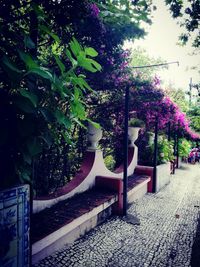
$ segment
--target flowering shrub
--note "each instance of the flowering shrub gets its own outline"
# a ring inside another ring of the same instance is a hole
[[[186,157],[188,156],[191,149],[191,144],[188,140],[184,139],[180,139],[182,140],[179,140],[179,144],[177,145],[179,145],[178,150],[179,148],[179,155],[182,157]]]
[[[180,109],[169,97],[165,96],[161,89],[153,87],[153,84],[148,84],[150,85],[144,86],[138,90],[134,90],[131,92],[132,96],[132,102],[131,107],[134,107],[134,110],[136,110],[138,117],[146,122],[147,129],[154,129],[156,120],[158,121],[158,130],[162,130],[167,128],[167,124],[170,123],[171,127],[171,132],[176,132],[182,136],[186,136],[191,139],[199,139],[200,137],[197,133],[193,132],[190,126],[189,120],[186,118],[186,114],[181,111]]]
[[[170,143],[164,136],[161,136],[158,141],[158,156],[157,163],[159,164],[164,163],[170,161],[174,159],[173,150],[173,144],[172,140]]]
[[[100,12],[99,8],[98,7],[95,3],[92,3],[88,5],[88,9],[91,11],[91,15],[95,17],[98,17]]]

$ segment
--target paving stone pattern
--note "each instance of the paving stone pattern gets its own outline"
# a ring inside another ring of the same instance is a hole
[[[148,194],[144,197],[131,205],[127,212],[140,218],[140,225],[133,225],[125,222],[119,217],[113,217],[87,234],[82,238],[73,243],[70,247],[66,247],[43,260],[34,267],[46,267],[50,266],[55,267],[131,267],[146,267],[150,266],[157,267],[165,267],[169,266],[176,267],[185,267],[190,265],[192,247],[196,231],[200,208],[200,165],[184,165],[182,169],[176,170],[176,174],[171,177],[171,183],[157,194]]]

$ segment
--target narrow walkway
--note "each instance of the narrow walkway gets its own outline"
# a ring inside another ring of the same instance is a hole
[[[196,231],[200,209],[200,165],[184,165],[184,168],[176,171],[176,175],[172,176],[170,184],[157,194],[147,194],[145,197],[131,205],[128,212],[137,216],[140,220],[141,224],[136,226],[126,223],[118,217],[114,217],[96,228],[77,241],[70,247],[66,247],[45,259],[35,266],[44,267],[52,266],[53,267],[136,267],[145,267],[149,266],[158,267],[164,267],[168,266],[177,267],[181,267],[190,266],[192,247]]]

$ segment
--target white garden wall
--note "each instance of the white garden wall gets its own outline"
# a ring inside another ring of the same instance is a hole
[[[156,188],[156,192],[160,191],[160,190],[170,182],[170,176],[171,178],[170,171],[170,163],[168,162],[169,163],[165,163],[157,166],[157,171]]]

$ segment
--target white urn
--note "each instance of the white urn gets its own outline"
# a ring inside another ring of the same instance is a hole
[[[137,140],[139,131],[141,128],[137,127],[128,127],[128,136],[131,143],[131,144],[128,146],[133,147],[135,146],[134,142]]]
[[[89,122],[88,125],[88,132],[87,137],[90,144],[91,145],[87,148],[90,150],[97,150],[98,148],[98,143],[102,137],[102,129],[100,128],[96,128],[93,124]]]

